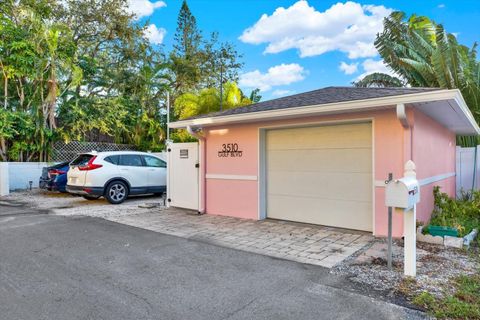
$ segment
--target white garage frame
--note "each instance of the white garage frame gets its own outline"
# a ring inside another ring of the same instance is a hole
[[[359,118],[339,120],[328,120],[298,123],[284,124],[277,124],[269,126],[262,126],[258,128],[258,164],[258,219],[263,220],[267,218],[267,209],[266,196],[267,192],[266,179],[266,133],[268,130],[298,128],[324,126],[329,126],[360,123],[370,123],[372,132],[372,175],[371,179],[372,193],[372,234],[375,235],[375,223],[376,201],[375,193],[376,189],[375,172],[375,120],[372,116],[365,118]]]

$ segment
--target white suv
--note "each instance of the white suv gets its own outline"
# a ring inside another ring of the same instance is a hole
[[[93,200],[103,196],[112,204],[118,204],[123,202],[129,195],[148,194],[163,194],[166,190],[166,162],[152,154],[142,152],[126,151],[117,151],[115,152],[96,152],[80,154],[77,158],[70,163],[70,169],[67,176],[67,184],[66,189],[69,193],[81,195],[86,199]]]

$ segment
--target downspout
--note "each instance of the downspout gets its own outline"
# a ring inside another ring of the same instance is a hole
[[[205,137],[202,132],[202,128],[193,128],[191,125],[186,127],[188,133],[199,140],[200,144],[199,169],[200,170],[199,175],[199,195],[198,214],[204,214],[206,211],[206,141]]]
[[[413,160],[413,124],[410,124],[406,111],[406,108],[404,104],[397,104],[396,107],[396,112],[397,118],[400,122],[404,129],[405,129],[409,130],[410,134],[410,160],[414,161]]]

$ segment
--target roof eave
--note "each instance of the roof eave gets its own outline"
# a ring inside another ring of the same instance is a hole
[[[455,95],[454,99],[462,111],[463,113],[467,118],[469,122],[472,126],[475,132],[471,135],[480,135],[480,128],[464,99],[459,89],[452,89],[451,91],[455,91]]]
[[[168,124],[169,128],[186,128],[187,126],[198,127],[205,127],[258,121],[269,120],[277,120],[307,116],[345,113],[350,112],[366,111],[380,108],[393,107],[400,103],[409,104],[446,100],[455,100],[472,127],[472,134],[480,135],[480,129],[477,124],[458,89],[451,90],[441,90],[402,95],[360,100],[356,100],[332,103],[279,109],[275,110],[261,111],[222,116],[210,117],[186,120],[182,120]]]

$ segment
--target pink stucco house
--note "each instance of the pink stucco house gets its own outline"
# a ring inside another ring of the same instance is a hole
[[[427,222],[433,209],[433,188],[436,184],[453,197],[455,193],[455,161],[456,135],[478,135],[480,130],[459,91],[430,88],[373,88],[329,87],[321,89],[171,123],[169,128],[185,128],[199,138],[200,161],[199,166],[199,211],[212,214],[254,219],[271,218],[367,231],[377,236],[384,236],[387,232],[387,209],[384,204],[385,180],[390,172],[397,178],[402,176],[404,163],[410,159],[415,162],[421,187],[421,201],[417,209],[417,219]],[[403,236],[403,220],[400,211],[394,214],[394,236]]]

